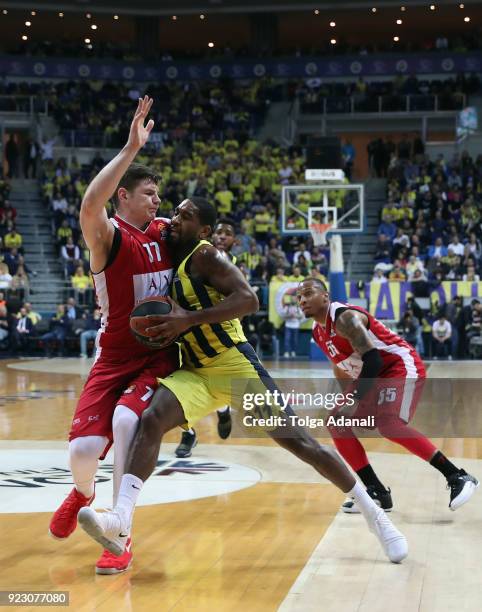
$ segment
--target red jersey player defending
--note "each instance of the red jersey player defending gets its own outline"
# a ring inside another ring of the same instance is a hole
[[[146,167],[132,162],[149,137],[153,122],[144,123],[153,101],[146,97],[139,100],[126,146],[94,179],[88,187],[81,205],[80,220],[83,236],[90,250],[90,265],[94,280],[97,298],[102,314],[102,323],[96,341],[96,359],[77,404],[69,437],[69,459],[75,487],[55,513],[50,524],[50,532],[55,538],[65,539],[76,529],[78,509],[92,503],[94,496],[94,482],[99,457],[103,459],[110,446],[114,442],[114,506],[123,473],[129,447],[138,426],[139,417],[148,406],[157,386],[157,377],[169,375],[178,366],[177,349],[152,350],[138,343],[129,330],[129,316],[136,302],[150,296],[167,295],[172,275],[172,265],[166,242],[167,220],[156,218],[159,201],[157,185],[159,178]],[[128,569],[132,559],[131,544],[129,539],[124,554],[118,558],[105,551],[96,565],[96,573],[115,573]],[[105,204],[112,197],[117,214],[108,220]]]
[[[450,509],[455,510],[468,501],[479,485],[477,479],[452,464],[427,438],[407,424],[414,413],[420,396],[426,374],[423,362],[414,348],[362,308],[339,302],[331,302],[324,282],[310,278],[301,282],[298,289],[299,304],[305,316],[314,318],[313,338],[334,365],[337,378],[353,378],[358,401],[356,416],[376,415],[376,427],[382,436],[404,447],[412,453],[426,461],[445,476],[450,490]],[[365,450],[350,428],[331,427],[330,431],[339,452],[364,483],[370,496],[386,511],[392,510],[391,491],[381,483],[369,462]],[[354,500],[348,499],[342,506],[343,511],[349,513],[360,512]]]

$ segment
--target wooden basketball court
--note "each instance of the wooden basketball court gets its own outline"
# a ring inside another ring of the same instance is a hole
[[[223,443],[216,435],[216,417],[205,418],[198,428],[200,443],[189,460],[177,461],[173,454],[180,433],[171,432],[162,446],[159,464],[146,489],[146,504],[137,508],[133,532],[134,568],[119,576],[96,576],[93,568],[101,550],[79,529],[65,543],[51,539],[47,532],[50,516],[72,486],[68,471],[66,438],[75,405],[90,363],[75,359],[0,362],[0,458],[0,525],[3,538],[0,554],[0,590],[69,591],[71,609],[109,611],[149,610],[244,611],[369,611],[477,611],[481,609],[480,588],[482,563],[480,493],[457,513],[450,512],[443,476],[390,442],[374,439],[365,441],[373,463],[392,490],[395,504],[392,518],[409,539],[409,557],[398,567],[387,562],[373,536],[367,531],[360,516],[339,513],[344,496],[310,469],[267,439],[232,438]],[[442,451],[480,479],[482,475],[482,438],[443,438],[437,441]],[[481,364],[474,362],[433,363],[428,374],[435,377],[480,377]],[[97,507],[110,505],[110,456],[99,471]],[[314,376],[319,365],[286,362],[266,365],[279,371],[306,370]]]

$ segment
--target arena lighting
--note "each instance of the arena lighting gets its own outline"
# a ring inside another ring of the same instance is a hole
[[[4,11],[2,11],[4,15],[8,14],[8,10],[4,9],[2,10]]]
[[[377,11],[377,9],[378,8],[374,7],[371,9],[372,13],[376,13]]]
[[[84,42],[87,44],[90,44],[91,40],[89,38],[85,38]]]
[[[320,11],[317,9],[315,9],[314,12],[315,15],[319,15]]]
[[[468,23],[469,21],[470,23],[470,17],[466,16],[465,18],[464,16],[464,21]]]
[[[36,11],[31,11],[31,16],[36,16]]]
[[[92,15],[89,13],[87,13],[86,16],[87,19],[91,19]]]
[[[119,16],[117,15],[115,15],[113,16],[114,20],[119,20]]]
[[[436,6],[434,5],[430,5],[430,10],[434,11],[436,8]]]
[[[209,42],[208,45],[208,47],[212,48],[214,47],[214,43],[213,42]]]
[[[330,42],[333,46],[334,45],[337,43],[336,39],[331,39]]]
[[[173,21],[177,20],[177,16],[175,15],[173,15],[172,18],[172,20],[175,20]]]
[[[399,36],[394,36],[393,39],[394,42],[399,42],[400,38],[399,40]]]
[[[22,37],[21,37],[23,41],[27,41],[28,40],[28,36],[26,35],[22,35]]]
[[[462,9],[466,8],[465,7],[465,5],[463,4],[459,4],[459,8]]]
[[[200,17],[201,20],[204,20],[205,19],[205,15],[203,14],[201,14]]]
[[[29,27],[31,26],[31,22],[30,21],[26,21],[25,24],[25,26]]]
[[[334,27],[336,26],[336,22],[332,21],[331,21],[329,25],[331,26],[329,27]]]
[[[96,30],[97,29],[97,25],[96,24],[92,24],[91,27],[92,30]]]
[[[65,17],[64,16],[64,14],[65,13],[61,12],[57,15],[61,18]]]
[[[406,7],[405,6],[401,6],[400,10],[403,12],[406,11]]]
[[[403,23],[401,19],[397,19],[396,22],[397,25],[402,25],[402,23]]]

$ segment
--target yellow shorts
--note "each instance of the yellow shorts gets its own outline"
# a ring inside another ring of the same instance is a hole
[[[159,383],[172,391],[179,401],[183,409],[188,426],[192,426],[199,420],[208,414],[226,405],[232,406],[239,409],[243,401],[243,394],[247,392],[262,392],[266,390],[275,388],[275,384],[260,362],[256,353],[250,344],[245,342],[228,349],[210,360],[207,364],[200,368],[196,368],[184,366],[166,378],[158,379]]]

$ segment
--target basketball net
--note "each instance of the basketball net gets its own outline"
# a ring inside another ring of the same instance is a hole
[[[325,246],[327,243],[327,234],[331,229],[333,225],[332,223],[310,223],[309,227],[313,240],[314,246]]]

